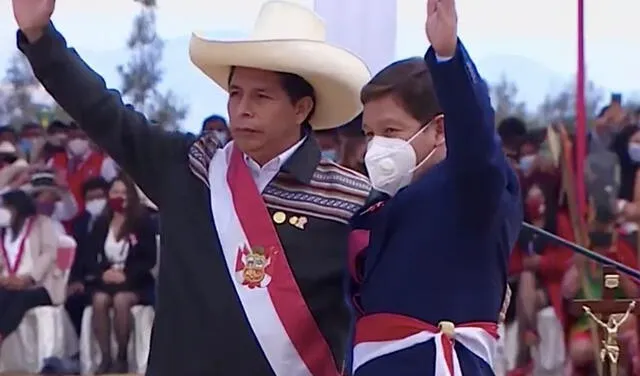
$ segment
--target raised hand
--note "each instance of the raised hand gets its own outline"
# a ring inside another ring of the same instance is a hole
[[[28,40],[32,42],[38,39],[48,24],[55,8],[55,0],[12,0],[13,9],[15,18],[20,30],[24,33]]]
[[[427,37],[438,56],[445,57],[451,57],[455,55],[457,44],[457,16],[455,4],[455,0],[427,0],[427,19],[425,27]]]

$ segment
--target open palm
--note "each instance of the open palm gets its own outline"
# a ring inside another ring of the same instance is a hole
[[[55,7],[55,0],[12,0],[14,16],[19,27],[22,31],[33,30],[39,30],[45,28],[49,22]]]
[[[428,39],[436,53],[441,56],[449,57],[455,55],[457,43],[457,16],[455,4],[455,0],[427,0],[427,19],[425,28]]]

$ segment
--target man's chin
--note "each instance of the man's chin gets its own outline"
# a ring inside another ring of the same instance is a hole
[[[241,138],[235,139],[234,137],[234,142],[238,149],[247,154],[250,154],[255,151],[259,151],[264,146],[262,141],[254,139],[249,139]]]

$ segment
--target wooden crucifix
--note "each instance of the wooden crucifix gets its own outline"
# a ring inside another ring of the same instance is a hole
[[[612,266],[602,266],[602,300],[575,299],[570,304],[570,308],[571,314],[577,317],[587,314],[589,319],[594,321],[600,329],[600,334],[601,342],[593,344],[599,348],[600,362],[602,366],[601,376],[616,376],[619,364],[619,360],[620,350],[617,336],[619,328],[630,315],[636,316],[640,316],[640,306],[636,304],[636,300],[632,299],[615,299],[615,291],[620,285],[620,275]]]

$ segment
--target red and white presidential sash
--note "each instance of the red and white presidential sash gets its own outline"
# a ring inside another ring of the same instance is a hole
[[[4,227],[0,233],[0,246],[5,265],[7,269],[10,276],[15,276],[21,266],[25,251],[26,247],[26,242],[28,238],[32,228],[34,222],[33,218],[29,218],[24,224],[18,239],[18,252],[14,262],[12,263],[8,254],[8,251],[5,246],[5,237],[7,236],[7,232]]]
[[[279,376],[336,376],[340,374],[336,367],[330,348],[318,327],[303,297],[295,279],[266,206],[241,152],[232,143],[213,155],[209,168],[212,213],[229,272],[249,323],[274,373]]]

